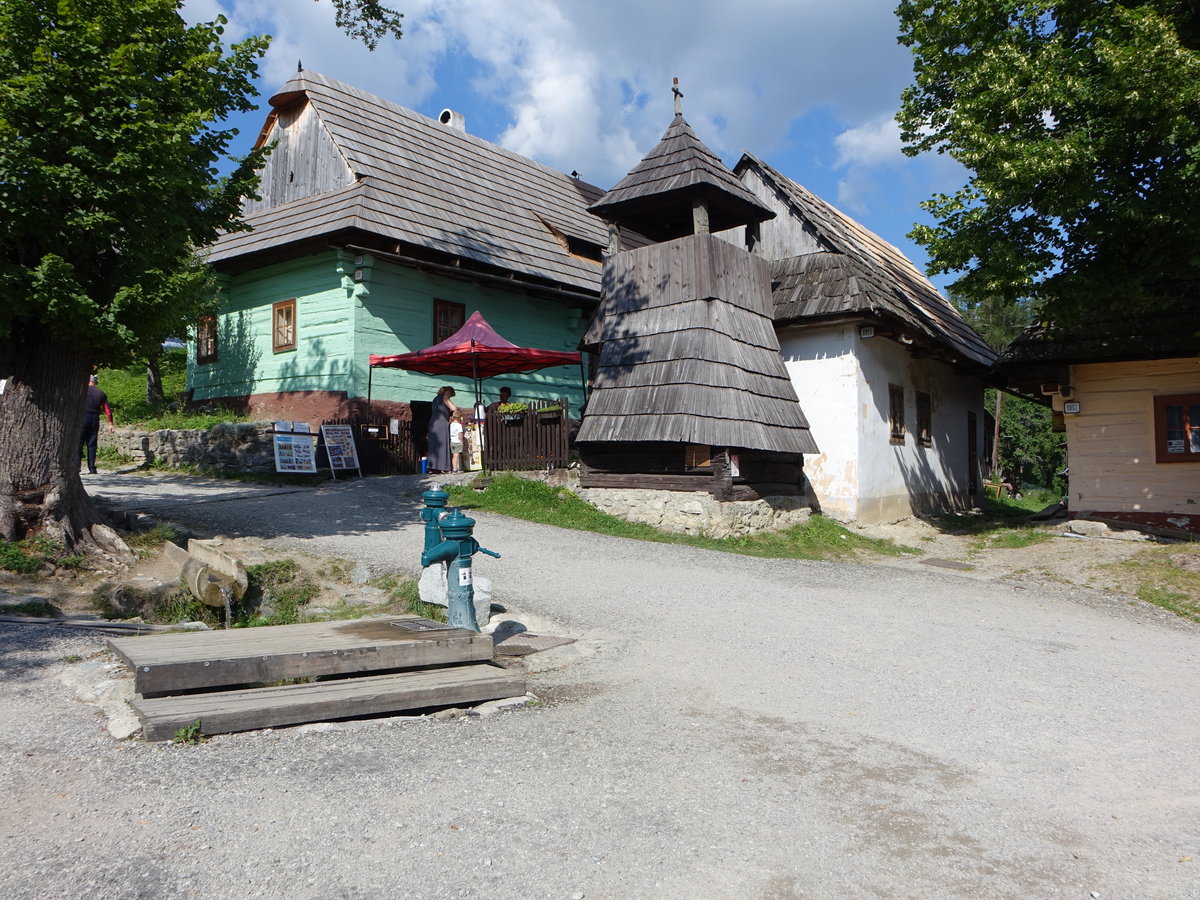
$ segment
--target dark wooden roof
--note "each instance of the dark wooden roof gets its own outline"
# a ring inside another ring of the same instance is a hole
[[[1072,364],[1178,358],[1200,356],[1200,318],[1195,309],[1182,304],[1180,308],[1160,310],[1152,314],[1134,314],[1120,318],[1109,318],[1071,324],[1037,323],[1026,328],[1001,354],[998,367],[1007,374],[1018,373],[1022,368],[1044,364]]]
[[[702,198],[708,207],[711,231],[719,231],[772,218],[774,214],[737,180],[716,155],[700,141],[681,114],[677,114],[661,140],[637,166],[590,208],[593,213],[656,240],[667,240],[693,233],[692,198]]]
[[[867,314],[892,319],[914,330],[913,338],[921,338],[947,351],[948,356],[970,366],[991,367],[997,355],[957,311],[897,248],[748,152],[733,170],[739,175],[753,169],[801,221],[810,226],[824,250],[776,261],[773,266],[774,292],[774,317],[777,325],[802,324],[807,320],[838,315]]]
[[[253,231],[224,235],[211,250],[210,259],[215,264],[316,236],[357,231],[578,289],[598,290],[601,264],[572,254],[565,239],[579,240],[600,249],[608,245],[607,225],[586,209],[603,194],[601,189],[471,135],[353,87],[309,71],[299,72],[271,102],[279,111],[300,103],[311,103],[341,158],[353,173],[354,183],[254,212],[246,218]],[[625,246],[635,247],[647,243],[638,234],[628,234]],[[270,139],[271,119],[263,135]]]
[[[586,345],[600,345],[598,372],[577,438],[578,442],[680,442],[797,453],[818,452],[783,362],[768,309],[769,263],[711,235],[696,235],[617,254],[606,261],[601,304],[584,339]]]

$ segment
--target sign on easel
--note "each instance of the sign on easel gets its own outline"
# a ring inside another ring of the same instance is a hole
[[[316,473],[316,464],[314,449],[315,440],[312,434],[304,434],[282,433],[277,430],[273,437],[275,464],[275,470],[279,473]]]
[[[356,470],[361,479],[361,469],[355,445],[352,426],[348,425],[320,425],[321,433],[324,439],[324,444],[333,477],[336,479],[336,470]]]

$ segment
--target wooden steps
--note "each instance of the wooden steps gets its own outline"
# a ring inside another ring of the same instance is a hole
[[[134,670],[137,698],[131,703],[142,722],[146,740],[164,739],[199,719],[205,735],[466,703],[516,696],[525,693],[524,675],[492,665],[492,637],[412,615],[388,618],[109,639],[109,647]],[[331,675],[327,681],[259,687],[251,685]]]
[[[431,707],[468,704],[525,694],[524,674],[486,663],[354,678],[343,678],[320,682],[136,700],[131,703],[142,722],[145,740],[164,740],[198,720],[203,733],[208,735],[359,716],[384,714]]]

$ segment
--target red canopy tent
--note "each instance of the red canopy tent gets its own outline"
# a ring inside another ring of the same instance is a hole
[[[403,369],[433,375],[453,375],[474,378],[479,400],[479,381],[497,375],[530,372],[546,367],[581,363],[581,354],[577,352],[555,351],[519,347],[503,338],[492,329],[479,312],[475,311],[457,332],[441,342],[425,349],[395,356],[370,355],[370,366]]]
[[[475,402],[477,409],[482,403],[481,379],[499,375],[529,372],[552,366],[574,364],[580,365],[581,382],[586,393],[586,381],[582,367],[582,354],[578,352],[554,351],[519,347],[498,335],[476,310],[460,329],[448,338],[423,350],[392,356],[371,355],[369,359],[368,406],[371,401],[371,375],[376,367],[398,368],[425,374],[472,377],[475,389]]]

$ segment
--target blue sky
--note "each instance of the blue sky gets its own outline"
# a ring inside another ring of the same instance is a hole
[[[680,78],[684,114],[700,138],[731,166],[748,149],[902,249],[922,269],[927,256],[905,236],[915,222],[929,220],[918,204],[935,191],[952,192],[965,181],[965,172],[946,156],[903,157],[893,117],[912,74],[909,51],[897,43],[892,0],[606,0],[397,0],[389,4],[405,13],[404,39],[384,42],[373,53],[335,29],[330,0],[185,0],[184,15],[194,22],[226,15],[229,40],[264,32],[274,39],[261,67],[260,106],[292,76],[298,63],[433,117],[448,107],[463,113],[470,132],[606,188],[623,176],[660,138],[672,118],[671,77]],[[235,152],[248,151],[266,113],[260,112],[236,123],[242,131]],[[953,279],[936,277],[939,288]]]

